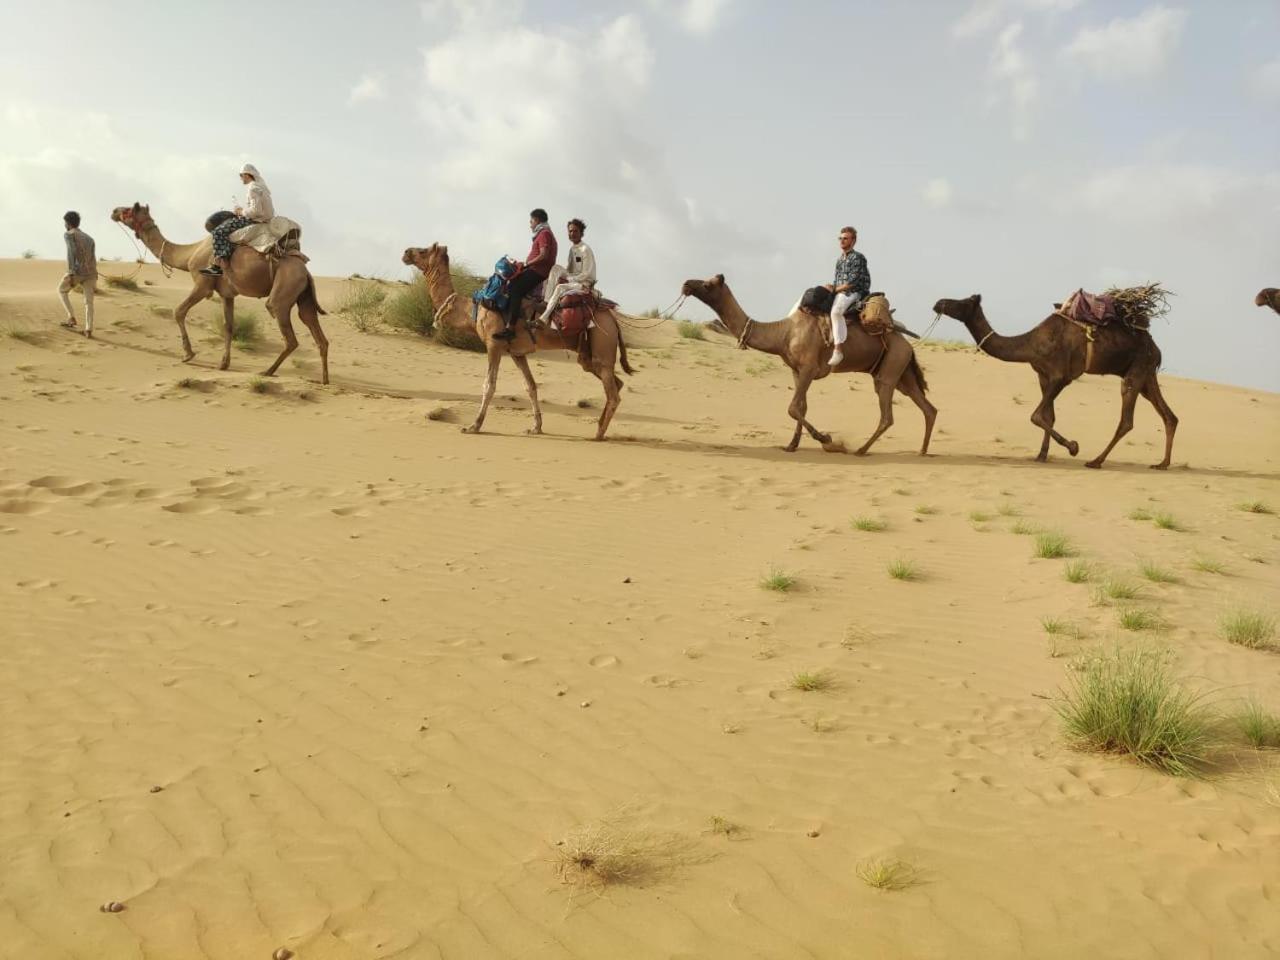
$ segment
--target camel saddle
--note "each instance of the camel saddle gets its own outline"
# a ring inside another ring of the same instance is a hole
[[[1115,298],[1106,294],[1096,295],[1079,289],[1067,297],[1061,304],[1055,304],[1055,312],[1069,320],[1094,326],[1106,326],[1117,318]]]
[[[265,255],[272,256],[300,255],[300,242],[301,226],[287,217],[277,216],[266,222],[254,223],[233,232],[229,236],[231,243],[247,245]]]
[[[871,292],[863,303],[851,306],[844,315],[846,320],[858,323],[867,333],[878,336],[891,331],[919,340],[919,335],[897,322],[887,299],[882,292]],[[806,290],[800,301],[800,309],[824,320],[828,317],[835,295],[824,287],[820,286]],[[833,347],[830,323],[820,323],[819,327],[826,347]]]

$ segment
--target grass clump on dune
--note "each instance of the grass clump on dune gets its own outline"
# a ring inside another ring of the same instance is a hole
[[[1141,594],[1141,588],[1129,581],[1117,578],[1108,578],[1094,591],[1095,601],[1101,605],[1114,601],[1127,601],[1137,599]]]
[[[1064,578],[1071,583],[1078,584],[1088,582],[1093,576],[1093,565],[1087,561],[1081,560],[1073,560],[1064,567]]]
[[[1237,610],[1224,615],[1221,622],[1221,631],[1226,640],[1234,644],[1257,650],[1276,650],[1277,646],[1275,641],[1276,627],[1276,618],[1255,611]]]
[[[430,337],[434,329],[435,311],[428,290],[425,277],[419,277],[386,299],[383,311],[383,320],[389,326],[426,337]]]
[[[1264,502],[1255,500],[1238,504],[1238,509],[1250,513],[1262,515],[1271,515],[1274,511]]]
[[[691,321],[681,320],[676,323],[676,329],[679,337],[683,339],[702,341],[706,339],[704,325]]]
[[[1017,519],[1010,527],[1010,532],[1016,535],[1032,535],[1037,533],[1039,529],[1037,526],[1023,519]]]
[[[920,578],[919,570],[914,562],[906,559],[894,559],[888,566],[888,572],[891,578],[901,581],[914,581]]]
[[[833,687],[835,682],[834,676],[830,671],[821,670],[819,671],[804,671],[794,674],[789,681],[789,686],[793,689],[804,692],[811,692],[827,690]]]
[[[887,521],[881,518],[863,517],[856,517],[851,522],[852,527],[857,530],[865,532],[882,532],[888,528]]]
[[[1075,552],[1068,537],[1063,534],[1055,532],[1043,532],[1036,535],[1035,546],[1035,556],[1044,559],[1058,559],[1071,556]]]
[[[764,589],[777,592],[786,592],[792,589],[798,583],[798,579],[790,573],[774,568],[764,577],[760,581],[760,586]]]
[[[1171,514],[1167,512],[1161,512],[1154,515],[1152,519],[1155,526],[1160,529],[1178,532],[1184,532],[1187,528]]]
[[[1250,701],[1234,719],[1238,727],[1250,744],[1257,748],[1280,747],[1280,717],[1267,711],[1258,703]]]
[[[1158,614],[1153,611],[1141,608],[1127,608],[1120,611],[1118,621],[1121,628],[1131,631],[1150,631],[1162,629],[1165,624]]]
[[[1226,564],[1219,560],[1213,558],[1203,557],[1196,557],[1192,562],[1193,568],[1200,572],[1218,575],[1225,575],[1227,569]]]
[[[134,278],[125,276],[104,275],[107,285],[115,289],[120,289],[132,292],[140,292],[140,286]]]
[[[1152,560],[1142,560],[1139,565],[1139,570],[1143,577],[1151,582],[1165,584],[1174,584],[1179,582],[1178,576],[1171,571],[1161,567]]]
[[[1135,521],[1148,521],[1152,519],[1152,515],[1150,511],[1145,508],[1136,508],[1128,514],[1128,518]]]
[[[925,516],[930,516],[935,515],[940,511],[936,507],[929,505],[920,505],[915,508],[914,512],[918,515]]]
[[[256,394],[265,395],[275,392],[277,386],[272,381],[260,376],[254,376],[249,383],[249,389]]]
[[[1127,755],[1158,770],[1177,776],[1193,775],[1206,762],[1211,742],[1212,717],[1198,694],[1188,691],[1173,679],[1164,656],[1151,650],[1120,650],[1090,658],[1072,678],[1057,708],[1068,736],[1078,747],[1092,751]]]
[[[890,891],[900,891],[915,885],[919,882],[918,872],[914,866],[902,860],[894,858],[876,859],[861,861],[856,868],[856,875],[866,884],[874,889]]]
[[[556,846],[556,873],[562,882],[574,888],[602,888],[612,886],[642,886],[665,878],[676,867],[689,860],[689,843],[684,838],[629,827],[615,817],[572,830]]]
[[[376,281],[360,280],[352,280],[347,285],[336,311],[350,318],[356,329],[363,333],[372,329],[380,320],[382,307],[388,296],[386,288]]]
[[[1042,627],[1046,634],[1053,636],[1063,636],[1078,639],[1082,637],[1083,633],[1077,625],[1065,619],[1050,617],[1044,617],[1041,621]]]

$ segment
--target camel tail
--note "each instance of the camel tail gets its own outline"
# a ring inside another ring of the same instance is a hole
[[[314,281],[314,278],[308,275],[307,287],[300,299],[308,301],[315,307],[318,315],[327,315],[327,311],[319,304]]]
[[[928,392],[928,385],[922,368],[917,357],[913,350],[910,363],[910,368],[916,377],[920,385],[922,392]]]
[[[615,314],[614,320],[617,330],[620,360],[620,364],[623,370],[629,375],[635,375],[635,371],[629,365],[624,337],[621,323],[619,323]]]

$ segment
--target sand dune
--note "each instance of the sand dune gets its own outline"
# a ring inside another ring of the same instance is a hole
[[[787,456],[789,373],[726,339],[680,341],[666,327],[636,335],[631,377],[608,444],[591,443],[601,391],[566,355],[536,359],[549,436],[532,439],[520,375],[506,367],[483,436],[463,436],[483,374],[481,358],[399,334],[357,332],[342,315],[327,316],[333,385],[319,387],[317,355],[307,338],[267,394],[250,387],[279,344],[273,329],[219,373],[210,303],[193,311],[197,361],[182,366],[169,309],[187,286],[146,267],[141,290],[101,298],[96,342],[56,329],[58,263],[0,261],[0,865],[0,955],[30,958],[266,958],[283,946],[302,958],[1271,957],[1280,950],[1280,761],[1240,743],[1204,778],[1175,778],[1068,746],[1054,709],[1075,655],[1100,644],[1148,643],[1171,651],[1178,672],[1225,710],[1249,698],[1280,712],[1280,654],[1228,645],[1217,623],[1233,605],[1280,613],[1280,520],[1237,507],[1252,500],[1280,509],[1280,396],[1169,378],[1164,393],[1182,420],[1170,473],[1148,471],[1164,449],[1160,422],[1148,406],[1100,474],[1080,465],[1108,442],[1118,415],[1118,380],[1087,379],[1059,399],[1058,425],[1082,450],[1035,465],[1034,373],[965,351],[922,351],[939,417],[930,458],[916,457],[922,422],[908,402],[868,459],[825,453],[808,441]],[[1056,560],[1036,559],[1023,526],[1062,531],[1096,568],[1132,578],[1165,629],[1134,635]],[[636,844],[635,876],[609,887],[564,883],[564,852],[600,824]],[[853,447],[872,431],[877,413],[868,378],[824,380],[809,393],[813,421]],[[901,858],[917,871],[908,890],[873,890],[857,869],[875,858]],[[1042,617],[1072,620],[1083,638],[1046,637]],[[831,684],[806,693],[790,685],[797,672],[822,673]],[[1143,582],[1140,561],[1157,560],[1177,582]],[[785,594],[759,586],[774,568],[797,579]],[[345,282],[322,280],[320,300],[333,311]],[[1136,509],[1172,515],[1174,530],[1130,517]],[[891,580],[889,562],[913,561],[916,581]],[[885,520],[879,533],[852,529],[855,515]]]

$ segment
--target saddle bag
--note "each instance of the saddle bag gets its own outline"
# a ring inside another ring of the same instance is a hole
[[[559,302],[557,313],[560,330],[566,336],[576,336],[586,329],[588,323],[593,313],[593,298],[590,293],[579,292],[564,295]]]
[[[864,331],[873,335],[881,335],[894,329],[893,317],[888,300],[881,294],[874,294],[868,298],[861,311],[859,318]]]

